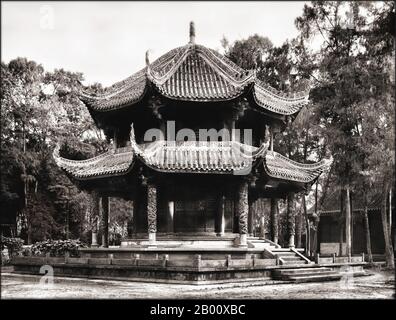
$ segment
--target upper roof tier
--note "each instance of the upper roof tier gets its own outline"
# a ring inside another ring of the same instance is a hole
[[[272,88],[257,78],[255,70],[246,70],[238,66],[226,57],[214,50],[195,43],[195,32],[192,37],[190,32],[190,41],[187,45],[173,49],[150,63],[146,52],[146,67],[127,78],[107,88],[100,94],[95,94],[84,91],[80,94],[80,98],[91,111],[100,112],[112,111],[135,105],[142,101],[146,94],[154,88],[161,95],[170,99],[182,101],[209,102],[227,101],[239,97],[247,97],[253,107],[271,114],[286,116],[296,114],[308,101],[309,90],[293,93],[282,93]]]

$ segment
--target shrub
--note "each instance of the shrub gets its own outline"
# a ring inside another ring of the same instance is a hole
[[[78,249],[88,247],[78,239],[75,240],[47,240],[36,243],[32,245],[31,250],[31,254],[37,256],[43,256],[49,253],[53,257],[60,257],[64,256],[67,251],[71,257],[78,257],[79,255]]]
[[[9,251],[8,252],[10,258],[15,255],[16,255],[22,250],[23,242],[25,242],[21,239],[19,238],[15,238],[3,237],[2,235],[0,243],[1,250],[2,252],[5,248]]]

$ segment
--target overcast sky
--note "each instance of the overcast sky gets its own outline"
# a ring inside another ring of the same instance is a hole
[[[189,21],[194,20],[196,32],[196,42],[215,49],[221,49],[220,41],[224,34],[230,41],[245,38],[255,33],[269,37],[276,46],[298,34],[293,22],[297,16],[301,15],[304,2],[243,2],[239,2],[32,2],[2,2],[1,54],[2,61],[7,62],[19,56],[34,60],[43,65],[45,69],[62,68],[72,71],[84,72],[85,84],[99,82],[106,86],[123,79],[145,66],[145,53],[149,48],[151,61],[175,47],[185,45],[189,40]]]

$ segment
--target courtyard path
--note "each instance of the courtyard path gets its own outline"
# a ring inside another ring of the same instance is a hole
[[[28,276],[9,273],[3,273],[1,277],[1,299],[8,299],[91,299],[206,299],[325,299],[392,299],[394,292],[394,275],[390,272],[377,272],[370,271],[371,275],[367,276],[354,278],[350,282],[340,281],[334,281],[322,283],[280,284],[273,284],[261,285],[256,282],[233,284],[203,285],[198,287],[193,285],[163,284],[136,282],[79,279],[75,278],[55,278],[54,285],[40,284],[40,276]]]

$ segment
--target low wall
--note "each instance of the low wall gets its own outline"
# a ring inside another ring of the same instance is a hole
[[[341,254],[346,252],[346,243],[342,243],[342,253],[340,253],[340,243],[322,243],[324,242],[320,243],[320,254],[323,255],[330,255],[335,254],[338,256],[342,255]]]
[[[90,278],[123,280],[174,283],[182,283],[195,284],[227,281],[251,278],[258,278],[271,279],[271,267],[277,262],[272,259],[266,259],[234,260],[230,259],[214,260],[202,260],[198,256],[192,260],[140,259],[88,258],[63,258],[41,257],[15,257],[12,262],[14,266],[14,272],[28,274],[40,274],[40,269],[42,265],[49,265],[53,268],[55,276],[66,276]]]
[[[324,264],[339,263],[343,264],[348,263],[364,263],[365,261],[365,256],[363,255],[359,256],[343,257],[339,257],[334,255],[331,257],[323,257],[319,255],[317,255],[315,259],[315,262],[318,264]]]

